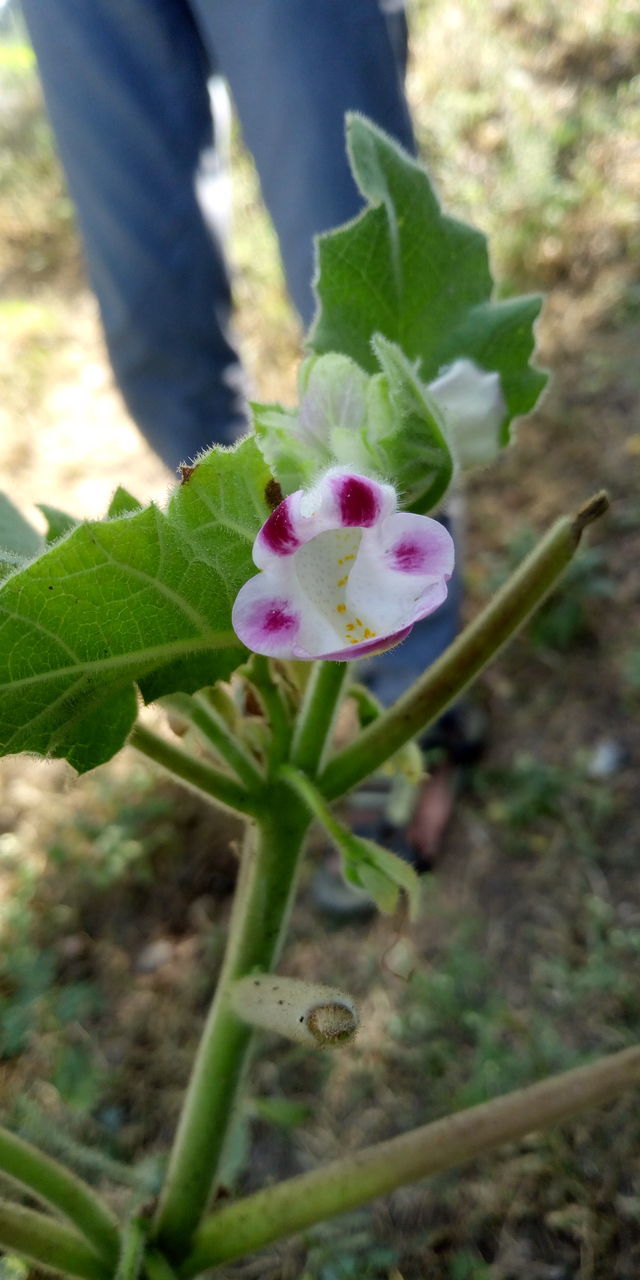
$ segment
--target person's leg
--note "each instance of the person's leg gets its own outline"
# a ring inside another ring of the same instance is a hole
[[[220,248],[205,227],[195,194],[195,174],[201,150],[211,143],[211,118],[207,87],[209,63],[187,0],[23,0],[23,9],[38,60],[45,96],[82,234],[91,281],[99,300],[109,352],[116,378],[135,421],[158,454],[173,468],[216,440],[231,442],[244,426],[238,362],[227,335],[231,295]]]
[[[413,151],[415,143],[389,29],[376,0],[214,0],[190,0],[206,41],[215,53],[222,73],[228,80],[246,143],[255,159],[265,202],[276,228],[290,294],[305,324],[310,322],[314,308],[312,282],[314,269],[313,236],[354,217],[363,204],[351,175],[345,151],[344,118],[347,110],[361,111]]]

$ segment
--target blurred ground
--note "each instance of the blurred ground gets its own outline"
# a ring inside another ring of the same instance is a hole
[[[409,89],[422,149],[449,209],[486,229],[503,292],[544,288],[549,295],[540,330],[540,359],[555,375],[536,418],[519,426],[517,449],[469,485],[467,575],[470,616],[550,521],[605,485],[613,507],[558,594],[483,678],[478,694],[491,715],[492,741],[487,758],[462,796],[444,858],[425,886],[425,917],[406,941],[415,970],[410,981],[394,976],[389,956],[400,926],[387,920],[332,930],[330,947],[304,886],[284,968],[347,986],[361,1000],[363,1031],[354,1046],[332,1059],[269,1042],[256,1067],[253,1098],[232,1154],[247,1186],[294,1171],[639,1038],[640,889],[638,799],[640,656],[639,338],[640,24],[630,2],[559,0],[431,0],[414,4]],[[76,784],[66,766],[13,758],[0,765],[0,1092],[8,1119],[108,1187],[116,1201],[131,1178],[153,1191],[218,963],[234,871],[233,830],[128,753]],[[633,1100],[622,1100],[607,1112],[526,1142],[327,1226],[224,1274],[304,1280],[630,1280],[640,1273],[640,1126]],[[94,516],[121,480],[142,500],[163,496],[172,481],[129,424],[111,381],[27,50],[2,46],[0,198],[1,484],[30,516],[39,500]],[[299,345],[249,163],[236,145],[234,259],[239,342],[261,399],[291,398]]]

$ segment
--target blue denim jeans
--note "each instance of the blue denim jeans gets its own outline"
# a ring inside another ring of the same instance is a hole
[[[38,60],[46,101],[81,231],[90,278],[99,303],[110,358],[119,387],[135,421],[155,451],[173,468],[215,442],[230,443],[247,428],[240,371],[230,332],[231,290],[221,242],[205,225],[195,192],[195,176],[202,152],[216,143],[207,84],[213,71],[227,79],[246,144],[254,156],[265,201],[277,233],[289,291],[305,325],[312,319],[313,236],[354,216],[362,205],[344,153],[345,111],[362,111],[408,148],[415,148],[403,87],[403,14],[383,17],[376,0],[23,0],[23,9]],[[400,665],[418,639],[421,668],[441,649],[443,626],[449,640],[456,630],[457,610],[446,604],[438,613],[433,643],[426,639],[430,623],[420,625],[392,659]]]

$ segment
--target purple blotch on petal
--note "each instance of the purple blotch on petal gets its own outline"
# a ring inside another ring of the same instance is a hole
[[[256,606],[255,612],[251,618],[251,625],[261,630],[267,635],[291,635],[296,633],[299,627],[299,616],[290,610],[287,601],[272,600],[263,602]]]
[[[292,525],[288,499],[281,502],[267,519],[260,533],[260,538],[274,554],[283,556],[290,555],[301,545]]]
[[[410,538],[404,538],[390,549],[390,558],[395,569],[410,574],[420,574],[428,572],[429,549],[417,541]]]
[[[338,478],[334,483],[334,487],[338,501],[341,522],[342,526],[367,528],[375,524],[379,516],[381,504],[377,486],[363,478],[355,475],[346,475]]]

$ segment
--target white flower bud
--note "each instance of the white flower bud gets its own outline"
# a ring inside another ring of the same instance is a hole
[[[463,470],[492,461],[500,450],[500,431],[506,415],[507,408],[502,391],[500,376],[497,372],[486,372],[469,359],[463,358],[453,362],[428,388],[443,414],[456,461]]]

